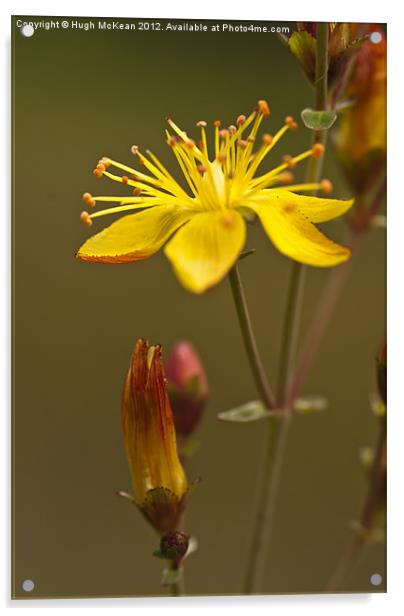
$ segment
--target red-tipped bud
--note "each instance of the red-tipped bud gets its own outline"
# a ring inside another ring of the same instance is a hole
[[[201,419],[208,395],[208,384],[206,375],[200,359],[196,351],[188,342],[184,341],[177,344],[173,347],[169,355],[166,366],[166,374],[171,404],[173,410],[175,427],[178,435],[186,438],[194,431]]]

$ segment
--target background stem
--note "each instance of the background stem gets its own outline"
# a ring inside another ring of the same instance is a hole
[[[268,552],[283,461],[291,418],[291,409],[286,406],[288,387],[294,367],[302,306],[305,275],[305,266],[293,261],[282,338],[279,374],[278,397],[277,401],[284,410],[283,416],[269,418],[267,436],[264,448],[264,455],[259,488],[259,497],[247,562],[247,570],[244,589],[245,594],[262,591],[265,573],[266,559]],[[317,24],[317,41],[315,87],[315,109],[320,110],[327,109],[328,40],[328,22]],[[317,182],[321,176],[322,166],[322,158],[311,157],[307,172],[307,182]],[[313,131],[313,142],[325,144],[326,139],[326,131]]]
[[[364,548],[370,544],[372,540],[371,534],[374,518],[382,499],[385,497],[385,480],[386,432],[386,424],[385,417],[381,419],[377,448],[370,473],[367,493],[360,518],[360,526],[354,537],[341,558],[327,584],[326,590],[331,591],[340,590],[344,582],[348,582],[363,552]]]

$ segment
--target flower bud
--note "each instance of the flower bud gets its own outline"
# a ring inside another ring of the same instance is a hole
[[[347,100],[352,100],[352,104],[341,112],[338,129],[335,133],[335,141],[338,155],[348,179],[356,193],[360,195],[366,191],[374,184],[375,178],[384,168],[386,161],[386,85],[387,81],[386,64],[386,38],[382,29],[373,26],[372,31],[380,35],[380,42],[373,43],[371,38],[365,41],[357,52],[353,69],[344,93]]]
[[[178,456],[175,429],[164,376],[160,346],[150,346],[146,340],[138,340],[132,355],[128,373],[123,391],[121,412],[122,428],[126,452],[133,484],[133,488],[139,507],[150,523],[161,533],[175,530],[184,507],[186,494],[188,487],[186,477]]]
[[[193,432],[201,419],[208,395],[208,384],[205,372],[199,357],[193,346],[184,340],[173,347],[169,355],[166,366],[166,373],[177,434],[185,438]]]
[[[188,535],[178,531],[171,531],[162,536],[160,544],[160,548],[161,556],[169,560],[178,561],[182,559],[185,555],[188,549],[189,543],[189,539]]]
[[[329,60],[328,77],[329,86],[332,87],[337,83],[346,67],[347,56],[351,51],[355,53],[355,48],[353,42],[365,33],[361,31],[364,27],[364,24],[328,22],[328,56]],[[287,40],[288,47],[300,64],[308,79],[314,85],[315,83],[315,75],[317,44],[317,38],[318,22],[297,22],[297,31],[292,34]]]

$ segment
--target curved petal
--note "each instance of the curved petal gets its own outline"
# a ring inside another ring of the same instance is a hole
[[[125,216],[121,218],[99,233],[89,238],[81,247],[76,255],[80,260],[105,263],[127,263],[147,258],[159,250],[162,246],[176,230],[193,216],[193,212],[188,209],[170,205],[162,205],[137,213]]]
[[[323,267],[334,266],[347,260],[351,254],[350,250],[334,242],[321,233],[308,219],[304,217],[298,209],[292,206],[282,207],[277,204],[257,204],[249,205],[258,215],[267,234],[280,252],[293,259],[308,265]]]
[[[253,202],[262,204],[267,203],[269,207],[273,205],[280,207],[295,207],[299,209],[300,213],[307,217],[311,222],[318,223],[329,221],[342,215],[352,207],[354,200],[341,200],[302,195],[291,192],[285,189],[269,189],[261,191],[254,199]]]
[[[239,213],[233,210],[214,211],[199,213],[184,227],[180,230],[165,248],[165,253],[171,262],[178,277],[184,286],[189,290],[195,293],[202,293],[219,282],[226,274],[234,264],[244,244],[246,232],[244,221]]]

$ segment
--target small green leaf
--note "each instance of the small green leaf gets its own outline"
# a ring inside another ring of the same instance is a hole
[[[267,410],[261,401],[252,401],[238,407],[225,411],[218,414],[218,419],[222,421],[235,422],[247,422],[256,421],[270,416],[274,414]]]
[[[306,75],[311,82],[313,82],[315,74],[316,50],[316,40],[306,31],[301,31],[299,32],[294,32],[288,41],[290,50],[300,63],[303,68]]]
[[[307,108],[301,112],[301,117],[306,127],[312,130],[324,130],[329,129],[333,125],[337,118],[336,112],[332,110],[326,110],[318,111]]]
[[[299,414],[305,415],[325,411],[328,405],[328,402],[326,398],[319,396],[305,396],[307,397],[297,398],[294,403],[294,411]]]
[[[170,586],[174,584],[176,584],[181,580],[182,574],[182,570],[181,568],[173,569],[169,568],[165,568],[163,571],[162,576],[162,580],[161,582],[163,586]]]

